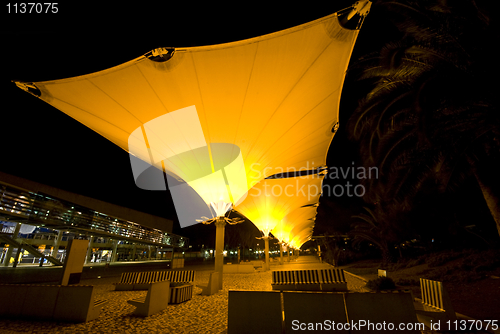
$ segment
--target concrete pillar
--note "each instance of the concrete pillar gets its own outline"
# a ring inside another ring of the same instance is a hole
[[[148,250],[147,254],[148,258],[148,261],[151,260],[151,247],[152,246],[148,245]]]
[[[18,249],[17,247],[17,251],[15,257],[14,256],[13,268],[16,268],[19,260],[19,258],[22,254],[23,249],[21,248],[23,247],[19,247]]]
[[[226,221],[225,223],[224,217],[218,217],[215,223],[216,229],[216,238],[215,261],[215,272],[219,273],[219,282],[218,289],[221,290],[223,285],[223,262],[224,240],[224,236]]]
[[[238,254],[237,252],[238,258],[237,262],[239,265],[240,261],[240,249],[238,246]]]
[[[10,260],[10,259],[12,256],[13,251],[15,247],[13,245],[9,245],[9,247],[7,251],[2,265],[6,267],[9,266]],[[21,225],[21,223],[17,223],[13,233],[12,235],[12,239],[16,239],[19,233]]]
[[[61,244],[63,235],[63,231],[61,230],[59,230],[56,239],[55,239],[52,251],[50,255],[55,258],[57,258],[57,256],[60,244]]]
[[[290,262],[290,259],[289,248],[287,245],[286,249],[287,255],[287,262]]]
[[[265,262],[264,269],[265,271],[269,271],[270,269],[269,249],[269,241],[270,237],[268,236],[264,236],[266,237],[263,237],[265,244]]]
[[[135,261],[136,253],[136,244],[134,244],[132,250],[132,256],[131,261]]]
[[[88,244],[87,252],[86,255],[85,260],[85,264],[89,263],[90,261],[90,257],[92,254],[93,238],[94,237],[90,237]]]
[[[88,249],[90,248],[91,244],[85,240],[71,239],[68,243],[67,250],[67,258],[64,264],[63,269],[63,274],[60,283],[61,285],[76,284],[80,283],[81,276],[83,271],[84,257],[87,257],[88,253]]]
[[[113,244],[111,260],[110,261],[111,263],[116,262],[118,253],[117,251],[118,245],[118,240],[113,240]]]
[[[280,242],[280,265],[283,265],[283,244],[284,243]]]

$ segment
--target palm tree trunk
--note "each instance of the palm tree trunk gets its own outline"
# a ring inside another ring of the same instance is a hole
[[[473,172],[476,179],[480,188],[487,205],[494,220],[499,234],[500,236],[500,199],[491,187],[487,186],[481,179],[476,169],[477,168],[473,168]]]

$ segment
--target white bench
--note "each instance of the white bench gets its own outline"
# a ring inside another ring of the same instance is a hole
[[[95,298],[93,286],[87,285],[67,285],[69,286],[55,285],[21,284],[0,284],[0,297],[2,301],[0,304],[0,316],[11,318],[19,318],[37,320],[51,320],[60,321],[83,322],[89,321],[98,317],[102,307],[108,302],[105,300],[96,300]]]
[[[100,314],[102,306],[103,306],[109,302],[106,300],[96,300],[95,298],[93,286],[85,285],[67,285],[60,288],[56,306],[54,310],[54,320],[61,320],[79,322],[86,322],[98,318]]]
[[[167,308],[170,297],[170,281],[161,281],[159,282],[151,283],[148,289],[147,296],[127,301],[127,303],[135,306],[136,308],[133,313],[136,315],[146,317],[159,312],[164,309]]]
[[[152,282],[162,281],[167,280],[173,283],[192,283],[195,278],[195,271],[175,270],[168,270],[164,271],[136,272],[126,272],[121,274],[120,281],[112,284],[115,285],[115,290],[147,290]]]
[[[282,333],[282,321],[281,294],[276,291],[249,291],[229,290],[228,309],[228,334],[243,334],[247,333],[251,334],[260,333]]]
[[[345,277],[344,270],[335,268],[331,269],[302,270],[290,271],[272,271],[272,290],[291,291],[297,290],[300,291],[347,291],[347,283]]]
[[[219,273],[217,272],[211,272],[209,278],[208,284],[209,285],[205,286],[198,285],[198,287],[202,289],[201,295],[204,295],[208,296],[216,293],[220,290],[218,289]]]
[[[325,324],[326,319],[331,328],[316,328],[310,332],[331,332],[333,327],[335,332],[346,333],[373,333],[377,331],[367,326],[348,329],[343,331],[334,325],[350,323],[359,324],[363,322],[372,324],[393,323],[398,333],[407,333],[418,334],[423,327],[404,330],[397,328],[398,324],[417,324],[417,319],[413,305],[412,293],[406,291],[365,293],[351,292],[325,292],[291,291],[286,292],[229,290],[228,311],[228,334],[279,333],[289,333],[298,332],[297,323],[308,324]]]
[[[422,298],[422,303],[415,303],[415,307],[419,321],[424,323],[429,328],[431,322],[436,323],[437,321],[441,321],[441,323],[448,321],[455,321],[457,318],[447,292],[442,282],[420,278],[420,282]]]

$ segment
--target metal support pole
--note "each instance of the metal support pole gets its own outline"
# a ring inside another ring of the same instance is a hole
[[[264,237],[263,238],[265,242],[265,267],[264,265],[265,271],[269,271],[270,269],[269,249],[269,241],[270,237],[268,236]]]
[[[57,258],[57,256],[60,244],[62,240],[63,235],[63,231],[61,230],[59,230],[58,233],[56,240],[55,240],[53,248],[50,255],[55,258]]]
[[[132,256],[131,261],[135,261],[136,255],[136,244],[134,244],[132,250]]]
[[[280,265],[283,265],[283,244],[284,243],[280,242]]]
[[[13,245],[9,245],[9,247],[4,258],[3,266],[8,267],[10,263],[10,259],[14,250],[14,246]],[[21,225],[21,223],[17,223],[13,233],[12,235],[12,239],[16,239],[19,233]]]
[[[112,251],[111,258],[110,262],[112,263],[116,261],[117,257],[118,240],[113,240],[113,247]]]
[[[216,230],[216,238],[215,261],[215,272],[219,273],[219,282],[218,289],[221,290],[223,285],[223,262],[224,240],[224,236],[226,221],[225,223],[224,217],[218,217],[215,222]]]
[[[89,261],[90,263],[90,257],[92,254],[92,243],[93,237],[90,237],[89,241],[89,245],[87,251],[85,259],[85,263],[86,265]]]
[[[13,268],[16,268],[19,260],[20,255],[21,255],[23,250],[22,247],[19,247],[17,250],[16,256],[15,256],[13,264]]]

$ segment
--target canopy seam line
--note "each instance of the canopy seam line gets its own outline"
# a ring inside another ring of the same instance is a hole
[[[339,91],[339,89],[336,89],[336,90],[330,93],[314,106],[305,114],[299,119],[290,127],[289,127],[287,132],[282,134],[279,138],[277,138],[273,144],[268,146],[267,150],[263,153],[261,155],[259,158],[260,160],[272,147],[292,129],[298,125],[302,119],[303,119],[308,115],[321,104],[331,96],[335,93]],[[304,140],[304,138],[301,139],[294,144],[296,144]],[[322,126],[318,127],[321,128]],[[279,157],[280,155],[276,156]],[[315,132],[310,132],[313,133]],[[306,136],[307,137],[310,135]]]
[[[256,59],[260,43],[257,43],[256,49],[254,55],[252,66],[249,78],[245,92],[244,98],[240,109],[240,113],[236,130],[233,142],[233,145],[237,146],[236,144],[236,140],[238,137],[238,133],[241,122],[241,118],[243,114],[243,110],[248,92],[249,87],[252,80],[253,72]],[[234,146],[231,151],[231,157],[232,155],[234,150]],[[244,162],[243,164],[243,168],[245,168],[245,173],[246,175],[246,170]],[[248,188],[248,184],[247,182],[247,186]]]
[[[320,57],[331,44],[332,44],[333,40],[331,40],[318,55],[314,61],[310,64],[300,77],[291,88],[286,95],[279,104],[269,118],[266,123],[261,130],[256,138],[256,139],[250,148],[247,153],[249,156],[249,154],[253,149],[255,145],[255,144],[260,138],[262,134],[269,124],[274,115],[298,84],[303,79],[306,74],[317,61]]]
[[[163,102],[151,84],[142,71],[138,66],[137,68],[157,98],[164,108],[166,112],[164,115],[170,113],[169,109],[165,106]],[[180,133],[185,141],[192,152],[193,149],[189,143],[184,133]],[[171,151],[175,153],[175,152],[167,143],[163,141],[161,137],[157,136],[160,140],[162,144],[169,148]],[[201,170],[202,168],[200,161],[199,161],[197,156],[195,155],[196,160]],[[181,160],[183,164],[188,170],[191,169],[185,162]],[[170,171],[173,173],[184,180],[186,183],[187,181],[182,178],[182,177],[173,171]],[[171,120],[176,126],[177,124],[174,119]],[[176,167],[182,170],[177,164],[173,163]],[[167,157],[166,159],[167,161],[168,159],[171,164],[171,162]]]
[[[206,135],[202,128],[204,135],[205,136],[211,164],[212,172],[216,172],[215,171],[212,154],[210,145],[211,141],[210,131],[209,128],[208,123],[207,114],[205,110],[204,101],[199,79],[197,72],[197,67],[192,53],[188,53],[190,54],[193,67],[195,73],[198,91],[200,96],[201,103],[203,110],[203,114],[205,119],[207,133]]]

